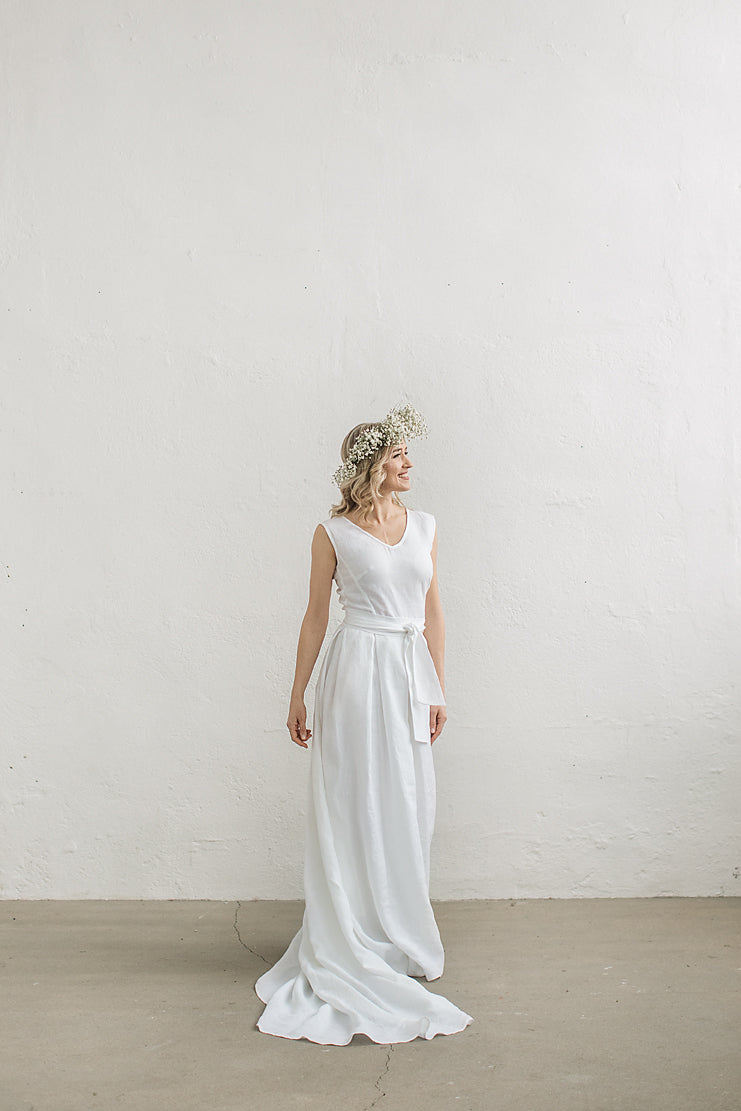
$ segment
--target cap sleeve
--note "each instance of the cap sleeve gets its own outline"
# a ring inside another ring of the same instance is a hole
[[[321,520],[319,523],[324,529],[331,543],[335,553],[336,558],[339,559],[338,547],[332,518]]]

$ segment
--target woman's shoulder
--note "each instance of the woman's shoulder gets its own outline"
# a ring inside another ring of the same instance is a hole
[[[338,523],[343,520],[343,515],[329,515],[326,517],[321,519],[317,524],[324,527],[328,532],[338,527]]]
[[[426,544],[431,545],[435,535],[436,527],[436,519],[432,513],[419,509],[413,509],[412,513],[417,525],[418,533],[422,535]]]
[[[334,551],[335,559],[339,558],[338,536],[336,523],[337,519],[329,516],[317,522],[314,534],[314,542],[320,536],[324,542],[328,541]]]
[[[329,516],[322,519],[317,523],[316,530],[321,532],[322,529],[332,538],[333,533],[337,527],[338,518],[336,517]]]
[[[336,548],[338,538],[343,536],[347,524],[344,514],[329,515],[318,522],[315,530],[319,532],[323,530],[328,536],[330,540]]]
[[[433,531],[434,531],[436,520],[433,514],[427,511],[419,509],[413,509],[412,512],[422,524],[428,527],[432,527]]]

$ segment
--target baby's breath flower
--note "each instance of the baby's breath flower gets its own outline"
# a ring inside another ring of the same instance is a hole
[[[429,430],[425,419],[422,414],[410,405],[393,407],[382,421],[372,424],[359,435],[348,455],[348,459],[335,471],[332,477],[339,487],[357,474],[357,462],[375,453],[380,447],[400,443],[405,439],[428,435]]]

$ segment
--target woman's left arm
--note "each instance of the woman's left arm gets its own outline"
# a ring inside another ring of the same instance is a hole
[[[445,644],[445,627],[443,611],[439,590],[437,570],[437,529],[436,527],[431,552],[433,570],[432,579],[425,598],[425,629],[424,633],[443,693],[445,695],[444,660]],[[440,733],[447,719],[445,706],[430,706],[430,717],[431,744]]]

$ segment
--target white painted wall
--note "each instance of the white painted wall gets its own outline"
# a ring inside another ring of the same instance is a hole
[[[717,895],[741,892],[739,840],[739,394],[741,11],[734,0],[643,3],[402,0],[182,3],[8,1],[2,11],[3,134],[2,645],[2,896],[34,898],[300,898],[308,754],[292,745],[284,725],[297,636],[307,597],[310,536],[337,493],[330,479],[345,432],[405,398],[427,413],[432,437],[412,443],[415,481],[407,502],[437,515],[450,720],[435,750],[439,802],[431,889],[434,897]]]

